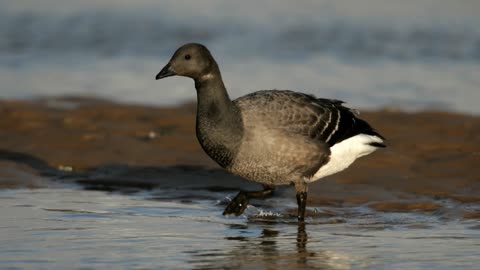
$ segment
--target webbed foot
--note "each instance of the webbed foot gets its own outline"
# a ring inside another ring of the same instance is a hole
[[[248,205],[249,201],[249,197],[247,193],[243,191],[240,191],[232,200],[227,206],[224,211],[222,215],[230,215],[235,214],[233,215],[238,216],[240,215],[244,212]]]

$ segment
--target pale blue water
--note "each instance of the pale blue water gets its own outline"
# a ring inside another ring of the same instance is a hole
[[[0,269],[7,269],[477,269],[480,262],[480,234],[478,221],[460,219],[438,213],[427,214],[413,213],[376,213],[362,207],[346,209],[323,207],[318,211],[328,211],[337,213],[332,217],[309,219],[304,229],[291,218],[272,218],[282,212],[281,203],[294,207],[294,199],[280,196],[274,199],[274,212],[269,212],[267,204],[249,208],[246,215],[238,218],[226,218],[220,215],[224,205],[219,204],[230,192],[210,192],[206,190],[156,190],[126,195],[96,191],[87,191],[72,187],[29,190],[0,190]],[[186,201],[175,192],[188,193],[197,199]]]
[[[154,76],[166,62],[176,48],[186,42],[202,42],[210,48],[220,64],[223,76],[233,98],[260,89],[293,89],[315,94],[322,97],[341,99],[358,108],[381,108],[387,106],[409,110],[431,108],[478,114],[480,95],[480,4],[476,1],[382,1],[374,0],[352,1],[241,1],[156,1],[152,0],[126,1],[103,0],[93,1],[34,0],[11,1],[0,0],[0,98],[29,98],[48,95],[89,95],[122,101],[164,105],[193,100],[195,96],[192,82],[184,78],[172,78],[159,82],[154,81]]]

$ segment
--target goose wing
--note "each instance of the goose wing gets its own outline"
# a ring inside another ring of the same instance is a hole
[[[330,147],[344,140],[359,134],[365,134],[375,136],[384,139],[367,122],[357,117],[357,113],[347,107],[343,106],[343,102],[338,100],[317,98],[312,95],[286,90],[262,90],[246,95],[235,100],[234,103],[241,109],[245,127],[251,129],[262,124],[262,128],[279,129],[292,135],[298,135],[303,136],[326,143]],[[383,147],[383,143],[378,143],[377,147]]]

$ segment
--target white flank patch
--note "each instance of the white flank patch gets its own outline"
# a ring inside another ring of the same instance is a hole
[[[306,183],[312,182],[341,171],[345,169],[351,165],[357,158],[367,155],[375,151],[378,148],[368,144],[373,143],[383,143],[382,139],[376,136],[368,135],[364,134],[360,134],[342,141],[330,148],[331,152],[330,159],[328,163],[323,166],[317,171],[313,177],[309,179],[305,179]]]

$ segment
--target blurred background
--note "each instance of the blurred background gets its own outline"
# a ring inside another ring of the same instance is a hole
[[[292,89],[314,94],[321,97],[345,100],[352,107],[374,109],[388,107],[406,110],[432,109],[480,114],[480,0],[415,0],[393,1],[373,0],[351,1],[333,0],[311,1],[259,1],[255,0],[233,1],[88,0],[79,1],[69,0],[0,0],[0,99],[26,99],[49,96],[92,96],[123,102],[162,105],[172,105],[196,99],[192,81],[184,78],[171,78],[157,83],[153,77],[168,60],[177,47],[187,42],[200,42],[208,46],[220,65],[224,79],[233,98],[260,89]]]

